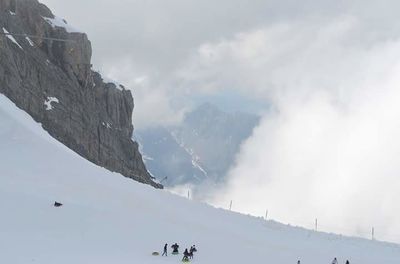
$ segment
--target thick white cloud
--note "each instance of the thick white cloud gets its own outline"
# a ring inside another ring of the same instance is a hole
[[[144,129],[152,126],[173,125],[179,123],[183,118],[188,106],[179,102],[181,95],[179,90],[170,89],[159,84],[157,81],[146,75],[137,75],[142,71],[138,70],[132,70],[134,67],[129,60],[120,60],[114,64],[108,64],[103,67],[103,71],[111,78],[124,84],[126,88],[130,89],[134,95],[135,105],[133,117],[134,127]]]
[[[197,1],[177,0],[164,1],[152,0],[118,0],[113,1],[105,0],[70,0],[66,1],[52,0],[41,0],[46,4],[58,15],[65,18],[74,26],[88,33],[93,45],[93,62],[96,68],[110,76],[109,68],[124,68],[125,74],[123,80],[130,79],[129,84],[138,76],[148,76],[153,86],[146,88],[146,94],[150,94],[156,85],[164,94],[185,97],[189,93],[198,93],[199,87],[201,92],[205,91],[207,86],[210,94],[216,90],[237,85],[233,80],[227,83],[218,83],[219,87],[215,87],[206,79],[198,78],[193,85],[187,83],[188,76],[181,77],[181,73],[186,71],[189,61],[196,56],[199,49],[208,43],[213,43],[223,39],[230,39],[241,32],[250,32],[280,20],[285,22],[304,17],[314,16],[323,17],[329,19],[342,11],[342,4],[347,2],[342,0],[333,2],[329,1],[263,0],[248,1],[244,0]],[[144,104],[147,100],[133,88],[136,101],[135,118],[145,121],[144,125],[157,125],[170,117],[166,116],[177,111],[178,116],[183,109],[178,109],[177,105],[187,104],[188,100],[178,103],[170,101],[171,96],[159,104],[168,106],[168,111],[160,110],[157,119],[147,119],[142,115],[148,107]]]
[[[353,17],[342,17],[317,26],[305,26],[303,22],[275,26],[236,36],[234,39],[204,46],[199,55],[216,61],[212,66],[200,62],[194,67],[204,76],[215,76],[215,82],[224,82],[223,78],[233,77],[239,88],[246,89],[255,96],[264,98],[272,103],[274,110],[265,115],[261,124],[254,132],[253,136],[243,145],[236,164],[231,171],[227,183],[211,202],[223,206],[233,199],[237,211],[261,215],[268,209],[274,218],[312,227],[314,218],[318,217],[323,229],[327,230],[368,236],[374,225],[382,238],[400,241],[400,237],[393,235],[399,231],[400,207],[395,201],[399,200],[400,144],[399,136],[400,130],[400,75],[400,39],[384,40],[378,39],[368,42],[355,41],[352,36],[360,31],[360,21]]]
[[[163,1],[149,0],[84,0],[43,0],[58,14],[88,33],[93,43],[95,66],[111,77],[129,86],[135,95],[135,125],[143,126],[179,122],[184,110],[190,106],[190,94],[212,94],[217,91],[235,90],[245,97],[266,101],[271,107],[251,138],[243,145],[226,186],[216,194],[213,203],[226,206],[234,199],[234,210],[262,215],[267,207],[271,216],[279,220],[311,226],[315,217],[319,217],[321,228],[325,230],[364,235],[375,225],[378,238],[400,241],[394,234],[399,232],[400,209],[398,204],[400,181],[400,140],[397,139],[400,131],[400,74],[400,21],[398,17],[400,2],[393,0],[380,1],[366,0],[345,1],[293,0],[238,0],[202,1],[180,0]]]

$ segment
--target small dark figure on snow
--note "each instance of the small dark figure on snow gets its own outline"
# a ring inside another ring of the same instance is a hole
[[[56,201],[54,203],[54,207],[61,207],[63,204]]]
[[[346,260],[346,264],[350,264],[349,260]]]
[[[167,256],[167,248],[168,244],[165,244],[164,247],[162,256],[165,256],[163,255]]]
[[[189,253],[187,248],[186,248],[183,254],[184,255],[182,259],[182,261],[189,261]]]
[[[335,257],[332,262],[332,264],[338,264],[337,258]]]
[[[193,256],[194,252],[197,252],[197,250],[194,244],[193,247],[192,245],[189,251],[189,255],[190,259],[193,259]]]
[[[299,261],[298,259],[297,264],[300,264],[300,260]]]
[[[174,249],[173,250],[172,254],[178,254],[179,253],[178,248],[179,250],[179,245],[176,243],[174,244],[170,247]]]

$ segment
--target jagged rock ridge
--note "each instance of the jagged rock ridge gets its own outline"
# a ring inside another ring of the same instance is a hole
[[[0,35],[0,91],[14,102],[17,106],[30,114],[36,121],[41,123],[44,129],[55,138],[85,158],[94,163],[138,181],[159,188],[163,187],[159,184],[155,183],[145,167],[136,142],[131,139],[133,131],[132,118],[132,112],[134,104],[131,92],[118,84],[104,82],[100,74],[92,70],[91,59],[91,44],[86,34],[70,29],[66,21],[55,17],[47,7],[36,0],[0,0],[0,32],[8,32],[31,35],[39,37],[14,36]],[[65,39],[70,41],[64,42],[44,39],[47,37]]]

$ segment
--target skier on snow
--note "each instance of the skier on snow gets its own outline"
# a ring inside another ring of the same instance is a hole
[[[179,245],[176,243],[172,245],[171,248],[173,248],[173,252],[171,253],[175,254],[178,254],[179,253],[178,248],[179,250]]]
[[[192,245],[189,251],[189,255],[190,259],[193,259],[193,256],[194,252],[197,252],[197,250],[194,244],[193,247]]]
[[[347,259],[346,264],[350,264],[349,259],[348,261]]]
[[[167,248],[168,244],[165,244],[163,251],[162,257],[163,256],[165,256],[163,255],[167,256]]]
[[[337,258],[335,257],[332,262],[332,264],[338,264]]]
[[[184,255],[182,259],[182,261],[189,261],[189,253],[187,248],[186,248],[183,254]]]

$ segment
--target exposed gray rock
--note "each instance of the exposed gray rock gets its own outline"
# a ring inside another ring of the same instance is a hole
[[[28,39],[23,36],[13,36],[18,45],[10,37],[0,35],[0,91],[13,101],[17,106],[31,115],[52,136],[91,162],[138,181],[162,189],[162,185],[155,183],[146,169],[139,152],[137,143],[131,140],[133,130],[132,119],[133,99],[130,91],[119,85],[104,82],[100,74],[91,70],[91,45],[85,33],[69,32],[65,27],[53,27],[45,18],[55,18],[50,10],[36,0],[18,0],[17,4],[12,0],[0,0],[0,33],[5,29],[9,32],[39,36],[39,38]],[[45,40],[44,37],[68,39],[73,41],[64,42]]]
[[[12,0],[2,0],[4,1],[0,1],[0,11],[4,11],[9,10],[13,12],[15,12],[15,0],[14,1]]]

